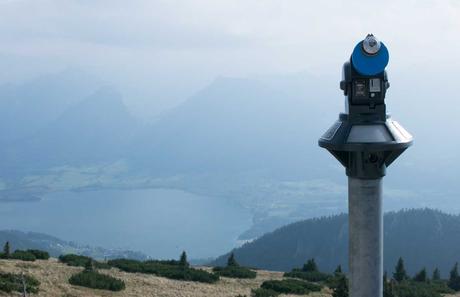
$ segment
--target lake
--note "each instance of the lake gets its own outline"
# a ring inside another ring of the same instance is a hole
[[[190,259],[206,258],[223,254],[237,245],[237,237],[251,226],[252,221],[250,212],[231,201],[219,198],[197,195],[178,190],[164,189],[144,189],[142,190],[104,190],[81,192],[58,192],[45,195],[42,200],[35,202],[13,202],[0,204],[0,228],[39,232],[55,236],[64,240],[108,248],[120,248],[140,251],[155,258],[177,258],[182,250],[186,250]]]

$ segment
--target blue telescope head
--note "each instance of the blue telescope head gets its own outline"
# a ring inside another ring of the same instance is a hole
[[[352,119],[361,120],[367,120],[368,116],[376,117],[384,121],[386,117],[385,95],[389,85],[385,69],[389,60],[389,54],[386,46],[370,33],[365,39],[361,41],[356,45],[349,61],[344,64],[343,69],[342,80],[339,85],[347,98],[346,103],[346,112]]]
[[[379,73],[384,71],[388,63],[389,59],[389,54],[387,49],[385,45],[381,42],[373,35],[369,34],[364,40],[358,43],[355,47],[351,57],[351,61],[355,70],[359,73],[363,75],[375,75]]]

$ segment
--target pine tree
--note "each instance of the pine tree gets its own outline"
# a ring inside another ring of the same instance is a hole
[[[334,288],[332,296],[335,297],[347,297],[349,296],[348,289],[348,282],[347,278],[343,275],[339,278],[337,286]]]
[[[415,275],[414,280],[414,281],[421,282],[427,282],[428,278],[427,280],[427,273],[426,268],[423,268],[422,270]]]
[[[92,259],[90,257],[90,260],[89,258],[85,264],[85,271],[89,272],[94,271],[94,267],[93,263],[94,264]]]
[[[455,263],[455,264],[451,271],[450,272],[450,279],[454,279],[459,277],[458,267],[458,263]]]
[[[189,262],[188,264],[187,256],[185,251],[183,251],[180,257],[179,264],[182,267],[189,267]]]
[[[394,280],[388,280],[386,271],[383,278],[383,297],[395,297],[394,290]]]
[[[404,265],[404,262],[402,258],[399,258],[399,259],[395,268],[395,272],[393,273],[393,277],[397,282],[401,282],[406,279],[408,278]]]
[[[388,286],[388,282],[387,271],[385,271],[383,275],[383,297],[387,297],[388,292],[386,291],[388,291],[387,286]]]
[[[9,241],[7,241],[4,246],[3,253],[4,253],[4,257],[6,258],[10,258],[10,256],[11,254]]]
[[[227,264],[228,267],[234,267],[239,266],[239,265],[236,260],[234,254],[235,253],[231,253],[228,259]]]
[[[319,271],[316,263],[314,258],[310,259],[309,259],[306,264],[305,263],[302,270],[306,272],[317,272]]]
[[[434,268],[436,269],[433,271],[432,279],[433,281],[437,281],[440,280],[441,276],[440,278],[440,272],[438,268]]]
[[[334,272],[334,274],[342,274],[342,269],[341,265],[338,265]]]
[[[450,272],[450,276],[448,284],[448,286],[452,289],[456,291],[460,291],[460,278],[458,270],[458,263],[455,263],[455,264],[451,271]]]

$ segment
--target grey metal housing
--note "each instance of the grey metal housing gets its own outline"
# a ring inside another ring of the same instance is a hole
[[[325,148],[346,168],[346,172],[349,177],[372,179],[383,177],[386,172],[386,168],[412,144],[414,138],[399,123],[391,119],[390,115],[386,114],[385,96],[386,90],[389,86],[387,75],[385,71],[374,76],[363,76],[353,69],[352,63],[348,62],[343,65],[343,79],[340,84],[341,88],[346,96],[347,113],[341,113],[338,120],[322,135],[318,142],[321,147]],[[379,84],[376,86],[372,83]]]
[[[379,178],[385,176],[386,168],[408,148],[413,143],[413,137],[397,122],[393,120],[388,115],[385,121],[363,122],[350,121],[347,114],[341,113],[339,118],[323,135],[319,140],[319,145],[328,150],[346,169],[347,176],[369,179]]]

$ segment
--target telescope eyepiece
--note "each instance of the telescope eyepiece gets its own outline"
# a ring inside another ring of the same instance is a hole
[[[356,45],[349,61],[344,64],[342,74],[342,79],[340,86],[346,97],[346,113],[350,116],[350,120],[362,121],[367,121],[370,116],[373,120],[378,119],[381,121],[386,121],[386,108],[385,101],[386,91],[389,85],[387,75],[385,69],[389,59],[389,53],[384,43],[379,41],[373,34],[368,34],[365,38]]]
[[[363,39],[363,44],[362,44],[364,52],[369,55],[374,55],[378,53],[380,49],[381,45],[380,41],[372,34],[368,34],[364,40]]]

